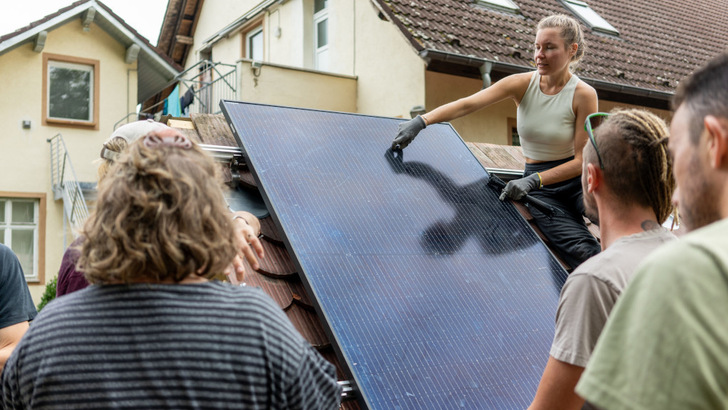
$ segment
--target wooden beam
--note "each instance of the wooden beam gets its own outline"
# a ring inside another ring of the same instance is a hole
[[[181,35],[176,35],[176,42],[180,44],[192,45],[193,43],[193,37],[189,36]]]

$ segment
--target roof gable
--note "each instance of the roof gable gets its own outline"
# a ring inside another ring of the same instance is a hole
[[[181,71],[182,67],[177,64],[155,47],[107,6],[98,0],[79,0],[24,27],[0,37],[0,56],[20,46],[34,41],[37,35],[44,31],[51,31],[78,18],[82,18],[88,10],[94,9],[93,23],[106,32],[113,38],[127,48],[134,44],[139,47],[138,64],[139,77],[138,92],[138,100],[143,101],[160,90]]]
[[[615,0],[588,1],[589,6],[620,31],[617,37],[590,31],[584,25],[588,47],[585,57],[576,69],[577,75],[594,83],[606,83],[656,94],[671,94],[679,81],[705,62],[728,47],[728,3],[720,0],[689,1],[671,0],[656,2],[645,0],[621,1]],[[446,55],[474,59],[471,65],[488,61],[515,71],[533,69],[532,51],[537,22],[545,16],[558,13],[572,15],[560,0],[513,0],[520,9],[518,13],[508,13],[477,5],[473,0],[373,0],[381,6],[417,51],[424,55],[430,51]]]

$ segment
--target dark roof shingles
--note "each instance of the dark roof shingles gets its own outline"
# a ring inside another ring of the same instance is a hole
[[[618,0],[589,1],[589,6],[619,30],[619,36],[609,36],[585,30],[588,49],[582,62],[577,66],[576,73],[585,78],[663,92],[673,92],[679,81],[712,57],[728,48],[728,3],[721,0],[669,0],[657,2],[645,0],[626,2]],[[532,46],[538,21],[545,16],[558,13],[572,15],[558,0],[514,0],[520,8],[520,14],[503,12],[477,5],[472,0],[375,0],[399,22],[399,26],[412,43],[422,48],[498,61],[532,68]]]

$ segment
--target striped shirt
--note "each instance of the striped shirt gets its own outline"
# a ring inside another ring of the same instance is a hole
[[[299,335],[284,312],[259,288],[235,287],[218,281],[199,284],[149,284],[93,286],[55,300],[42,310],[10,358],[2,373],[2,401],[6,409],[174,408],[179,409],[227,408],[266,409],[272,408],[313,409],[337,408],[341,394],[333,366],[324,359]]]

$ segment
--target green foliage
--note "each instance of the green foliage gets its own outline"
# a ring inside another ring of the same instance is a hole
[[[40,302],[37,309],[39,313],[44,306],[56,297],[57,277],[52,279],[54,280],[49,281],[46,286]]]

